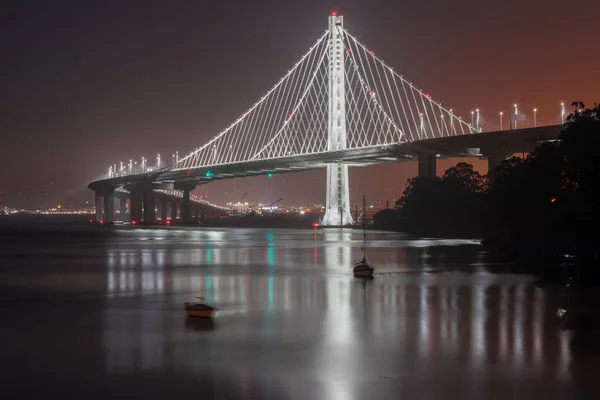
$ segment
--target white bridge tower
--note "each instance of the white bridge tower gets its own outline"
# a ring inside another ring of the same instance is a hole
[[[343,38],[343,17],[332,13],[329,17],[328,72],[328,139],[327,143],[329,151],[339,151],[347,148],[346,122],[345,69],[345,56],[346,48]],[[327,164],[326,209],[321,225],[334,226],[351,224],[353,221],[350,208],[349,191],[348,164]]]

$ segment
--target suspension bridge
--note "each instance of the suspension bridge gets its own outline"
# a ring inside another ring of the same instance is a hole
[[[328,28],[280,80],[261,98],[230,125],[204,144],[167,166],[150,170],[143,165],[140,171],[123,165],[110,167],[107,178],[89,184],[96,193],[96,219],[110,223],[114,221],[114,198],[116,189],[129,193],[131,221],[155,221],[156,190],[178,190],[181,195],[181,219],[189,219],[192,206],[189,194],[195,187],[215,180],[317,169],[327,169],[326,208],[321,224],[330,226],[345,225],[353,222],[350,208],[348,167],[417,160],[420,175],[436,175],[436,159],[441,156],[472,156],[487,157],[490,167],[497,165],[509,154],[527,150],[537,142],[556,138],[562,125],[496,132],[482,132],[478,126],[467,122],[414,85],[361,43],[344,27],[343,16],[332,13],[328,19]]]

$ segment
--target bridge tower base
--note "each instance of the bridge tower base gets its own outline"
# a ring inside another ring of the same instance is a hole
[[[329,164],[327,167],[327,179],[326,210],[321,225],[328,226],[338,226],[352,224],[353,220],[350,207],[349,192],[348,165],[340,164]]]

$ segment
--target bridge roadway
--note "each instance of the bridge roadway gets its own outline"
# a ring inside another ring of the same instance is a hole
[[[303,171],[323,168],[330,163],[342,163],[351,166],[363,166],[393,162],[418,161],[418,176],[436,176],[436,158],[469,157],[485,157],[488,161],[488,169],[493,169],[509,155],[522,152],[530,153],[538,143],[557,139],[564,126],[560,125],[489,132],[452,136],[381,146],[371,147],[272,159],[241,162],[188,170],[171,170],[165,169],[144,174],[130,175],[100,180],[91,183],[87,186],[96,192],[96,220],[102,219],[102,213],[98,210],[105,206],[104,221],[110,223],[114,221],[114,212],[107,199],[112,199],[117,188],[124,188],[130,192],[130,208],[131,219],[141,220],[143,208],[143,220],[148,221],[155,221],[154,197],[153,192],[158,189],[169,190],[181,190],[183,194],[181,210],[181,220],[191,220],[190,192],[197,186],[217,180]],[[150,207],[142,207],[147,203]]]

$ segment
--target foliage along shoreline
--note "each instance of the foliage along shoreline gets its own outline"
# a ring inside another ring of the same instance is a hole
[[[561,263],[567,258],[583,265],[597,264],[600,260],[600,132],[600,106],[596,104],[588,110],[582,102],[574,102],[575,111],[568,118],[557,141],[542,143],[526,158],[510,157],[486,175],[479,174],[470,164],[462,162],[450,168],[440,177],[417,177],[408,180],[405,190],[393,209],[383,210],[374,216],[374,224],[377,229],[401,231],[413,235],[458,238],[483,238],[482,243],[495,259],[543,266]]]

